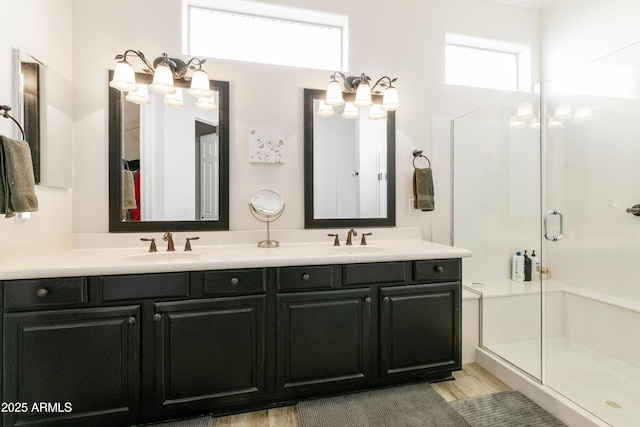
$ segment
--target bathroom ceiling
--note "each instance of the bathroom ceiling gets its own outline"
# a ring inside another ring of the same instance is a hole
[[[549,4],[555,0],[488,0],[490,1],[522,7],[533,9],[537,9],[539,10],[545,7]]]

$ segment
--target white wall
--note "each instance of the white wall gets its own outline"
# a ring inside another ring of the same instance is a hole
[[[543,9],[541,17],[542,27],[542,50],[544,54],[542,64],[542,74],[544,82],[625,47],[640,40],[640,3],[636,0],[556,0]]]
[[[350,15],[350,71],[355,74],[365,72],[373,77],[388,75],[396,77],[402,107],[397,113],[397,225],[402,226],[421,226],[424,238],[430,239],[433,213],[410,215],[408,201],[411,197],[412,150],[423,149],[427,155],[432,153],[432,143],[448,147],[449,140],[431,141],[431,117],[435,115],[454,117],[491,102],[503,94],[499,91],[444,86],[444,50],[445,32],[451,32],[532,45],[534,81],[538,78],[539,11],[480,0],[407,0],[390,4],[377,4],[367,0],[342,1],[334,0],[272,0],[273,3]],[[230,229],[256,229],[262,226],[249,213],[246,204],[252,194],[263,187],[282,193],[288,208],[273,228],[303,229],[303,87],[325,89],[331,72],[211,59],[204,65],[211,78],[230,81],[231,124],[230,143]],[[108,228],[108,186],[107,71],[115,66],[114,56],[130,48],[141,50],[151,58],[163,53],[181,56],[180,0],[165,1],[160,9],[154,0],[125,1],[75,0],[73,4],[73,65],[76,93],[74,196],[74,232],[106,232]],[[286,147],[286,163],[278,165],[248,163],[248,129],[252,126],[277,126],[285,129]],[[449,203],[449,196],[436,188],[436,200],[444,206]],[[432,158],[434,171],[443,171],[450,166]]]
[[[7,104],[15,108],[17,104],[17,95],[14,50],[19,48],[27,52],[67,79],[72,81],[71,22],[72,0],[22,0],[18,1],[0,0],[0,28],[2,32],[0,39],[0,104]],[[31,219],[22,221],[0,217],[0,246],[8,245],[37,240],[70,235],[72,228],[71,190],[36,186],[36,193],[39,203],[39,211],[33,213]],[[15,138],[19,137],[19,132],[11,120],[0,118],[0,133]]]

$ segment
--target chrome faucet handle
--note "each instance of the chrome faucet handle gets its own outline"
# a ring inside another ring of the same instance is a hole
[[[328,236],[335,237],[333,246],[340,246],[339,237],[339,235],[337,234],[327,234]]]
[[[186,240],[184,251],[191,251],[192,249],[190,241],[193,240],[197,240],[200,238],[198,237],[187,237]]]
[[[368,236],[372,235],[372,232],[368,232],[370,233],[362,233],[362,236],[360,245],[367,245],[366,236]]]
[[[168,251],[175,251],[174,243],[173,239],[172,234],[171,232],[166,232],[163,236],[163,240],[168,242],[167,252]]]
[[[354,230],[353,228],[349,230],[346,242],[345,244],[348,245],[352,245],[352,238],[353,236],[357,236],[358,234],[355,229]]]
[[[150,245],[149,252],[157,252],[157,246],[156,248],[155,238],[142,238],[139,240],[143,241],[147,241],[151,242]]]

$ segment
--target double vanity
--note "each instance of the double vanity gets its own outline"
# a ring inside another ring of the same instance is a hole
[[[451,378],[451,371],[461,368],[461,257],[471,256],[469,251],[415,239],[416,229],[385,231],[378,228],[363,247],[355,238],[352,246],[345,246],[341,230],[341,246],[333,246],[333,238],[316,239],[281,239],[280,247],[264,249],[253,243],[215,244],[206,237],[192,242],[193,251],[181,251],[186,236],[175,235],[176,252],[166,252],[159,239],[158,252],[148,253],[148,243],[138,241],[131,235],[117,237],[132,240],[129,248],[86,248],[63,251],[52,256],[0,268],[3,315],[3,402],[19,405],[3,414],[4,426],[25,425],[130,425],[206,413],[222,414],[291,403],[301,399],[421,379],[436,381]],[[254,237],[242,232],[225,232],[236,242]]]

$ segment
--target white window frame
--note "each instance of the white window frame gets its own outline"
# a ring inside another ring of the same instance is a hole
[[[330,27],[341,28],[341,42],[340,67],[336,70],[348,70],[348,48],[349,44],[348,35],[348,16],[306,9],[276,5],[266,3],[244,0],[182,0],[182,50],[184,55],[198,55],[197,52],[193,52],[189,43],[189,12],[191,7],[207,9],[257,17]],[[335,67],[320,68],[336,71]],[[253,62],[250,58],[245,61]]]

